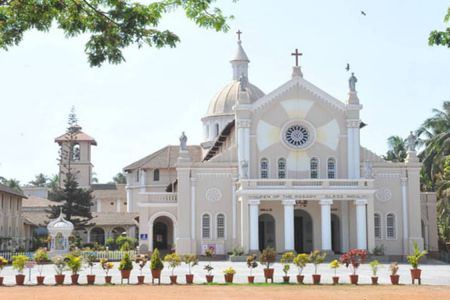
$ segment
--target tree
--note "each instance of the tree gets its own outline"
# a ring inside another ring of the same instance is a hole
[[[430,33],[429,37],[429,41],[428,41],[430,46],[437,45],[448,46],[446,47],[450,48],[450,27],[447,27],[445,31],[439,31],[435,30]],[[447,14],[444,18],[444,23],[448,23],[450,20],[450,8],[449,6]]]
[[[21,192],[22,190],[20,186],[20,181],[15,179],[7,179],[1,176],[0,177],[0,183],[16,190]]]
[[[119,64],[125,60],[121,50],[135,43],[139,48],[145,45],[158,48],[169,46],[174,48],[180,40],[178,36],[169,30],[163,30],[158,25],[164,15],[177,9],[184,10],[186,17],[194,22],[200,27],[226,32],[229,28],[226,22],[233,16],[225,16],[220,9],[211,5],[217,0],[159,0],[146,5],[142,1],[122,0],[73,0],[69,1],[47,0],[30,0],[26,1],[0,0],[0,47],[6,50],[12,46],[18,45],[23,38],[25,32],[34,29],[45,32],[49,31],[53,24],[63,31],[67,37],[74,37],[84,34],[90,34],[89,39],[85,46],[85,51],[91,66],[100,66],[106,61],[115,64]]]
[[[55,190],[59,185],[60,180],[59,176],[55,174],[56,175],[54,175],[48,179],[47,187],[52,190]]]
[[[29,184],[36,187],[46,187],[49,180],[49,178],[45,175],[42,173],[40,173],[36,175],[34,180],[30,181]]]
[[[118,184],[126,184],[127,182],[126,175],[122,172],[117,173],[113,178],[113,181]]]
[[[399,136],[390,136],[388,139],[388,145],[389,149],[384,157],[384,159],[389,161],[396,162],[404,162],[405,159],[407,155],[406,150],[406,143],[405,139],[404,139]]]

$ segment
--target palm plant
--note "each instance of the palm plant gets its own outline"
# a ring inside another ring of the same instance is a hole
[[[405,139],[399,136],[390,136],[387,141],[389,149],[384,157],[384,159],[389,161],[396,162],[404,162],[405,159],[407,155],[406,148],[406,144]]]

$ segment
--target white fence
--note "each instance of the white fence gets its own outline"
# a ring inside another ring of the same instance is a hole
[[[84,258],[90,255],[94,256],[98,260],[105,258],[109,260],[110,261],[119,261],[123,257],[125,253],[129,253],[131,259],[138,253],[134,250],[130,251],[83,251],[81,252]],[[31,259],[33,259],[34,252],[12,252],[6,251],[8,252],[0,252],[0,255],[9,261],[11,261],[13,256],[21,255],[25,255]]]

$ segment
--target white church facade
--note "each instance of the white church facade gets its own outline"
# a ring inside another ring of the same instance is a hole
[[[139,245],[141,250],[174,249],[180,253],[203,253],[206,248],[213,247],[217,254],[225,254],[235,247],[242,247],[246,253],[273,247],[279,252],[289,250],[308,252],[317,249],[329,252],[340,253],[352,248],[373,250],[383,248],[386,255],[404,255],[410,253],[414,241],[431,251],[437,250],[437,233],[434,195],[420,193],[419,173],[421,166],[414,147],[414,137],[410,136],[408,157],[404,163],[387,162],[360,144],[360,131],[364,125],[360,118],[361,105],[356,90],[356,77],[350,77],[348,99],[340,101],[304,79],[297,61],[290,79],[278,88],[266,94],[249,82],[248,66],[249,61],[239,38],[236,53],[231,61],[233,78],[212,100],[203,119],[204,142],[199,145],[186,145],[187,139],[183,132],[178,146],[167,146],[125,167],[127,174],[127,212],[139,214]]]

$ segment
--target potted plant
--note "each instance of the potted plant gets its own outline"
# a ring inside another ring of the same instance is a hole
[[[95,283],[95,279],[96,277],[93,273],[93,268],[95,264],[96,258],[97,257],[89,253],[86,258],[86,263],[88,267],[90,270],[90,274],[87,275],[87,281],[88,285],[92,285]]]
[[[391,273],[390,278],[392,284],[395,285],[399,284],[399,275],[397,274],[399,267],[397,262],[392,262],[389,268]]]
[[[368,254],[366,250],[360,249],[352,249],[341,255],[340,260],[347,268],[351,265],[352,270],[352,274],[350,275],[350,279],[352,284],[358,284],[358,275],[356,274],[357,270],[361,264],[362,263],[364,262],[367,257]]]
[[[209,259],[209,263],[204,267],[204,269],[207,273],[206,277],[207,283],[212,283],[213,281],[214,275],[212,275],[212,272],[214,268],[212,267],[211,260],[214,254],[214,248],[209,248],[205,250],[205,254],[208,259]]]
[[[160,253],[158,249],[156,248],[155,248],[151,256],[150,267],[152,275],[152,283],[154,283],[154,279],[158,279],[158,284],[160,284],[161,271],[164,267],[164,265],[160,257]]]
[[[304,268],[309,261],[309,255],[305,253],[300,253],[302,254],[299,254],[294,258],[293,263],[297,266],[298,270],[297,281],[299,284],[302,284],[304,279],[304,275],[302,275],[302,272]]]
[[[232,283],[233,281],[234,274],[237,272],[231,267],[226,268],[224,271],[223,270],[225,282],[228,283]]]
[[[313,280],[313,284],[320,284],[321,276],[320,274],[317,274],[318,265],[324,262],[326,255],[326,253],[322,253],[318,250],[315,250],[311,252],[309,256],[309,262],[311,262],[314,266],[315,272],[312,276]]]
[[[63,273],[66,267],[66,260],[61,256],[57,256],[52,259],[53,265],[54,263],[56,273],[55,277],[55,281],[57,285],[62,285],[64,282],[65,276]]]
[[[378,283],[378,278],[377,274],[378,268],[380,264],[378,260],[374,260],[370,262],[370,266],[372,271],[372,275],[371,280],[373,285],[377,285]]]
[[[114,264],[106,259],[101,259],[100,262],[100,264],[102,268],[105,272],[105,283],[107,284],[111,284],[112,277],[109,275],[109,271],[114,267]]]
[[[7,259],[6,259],[2,256],[0,256],[0,286],[4,285],[3,284],[3,277],[1,276],[1,272],[6,265],[7,265],[8,261]]]
[[[42,276],[43,268],[44,265],[49,259],[47,252],[48,251],[44,248],[40,248],[35,251],[33,258],[37,265],[39,276],[36,277],[37,283],[38,285],[42,285],[44,284],[45,276]]]
[[[81,270],[82,264],[82,257],[77,254],[73,253],[66,255],[67,267],[72,271],[71,278],[72,285],[74,285],[78,284],[79,274],[77,273]]]
[[[140,274],[141,275],[137,276],[138,280],[138,284],[143,284],[145,279],[145,277],[143,274],[143,269],[145,266],[148,260],[148,257],[145,255],[137,255],[135,259],[135,261],[138,265],[140,273]]]
[[[266,284],[269,279],[270,279],[273,284],[273,281],[274,269],[269,267],[271,264],[275,262],[276,256],[276,251],[272,248],[268,247],[263,250],[260,256],[260,262],[261,264],[266,266],[264,269],[264,275]]]
[[[171,273],[170,280],[171,284],[177,284],[177,275],[174,275],[174,272],[175,268],[181,264],[181,260],[180,256],[175,253],[170,253],[172,254],[168,254],[164,257],[164,261],[168,263],[170,268],[171,268]]]
[[[420,251],[416,241],[414,241],[413,244],[413,253],[411,256],[407,256],[407,260],[410,264],[412,268],[410,271],[411,275],[412,283],[413,285],[416,279],[417,279],[420,286],[421,282],[421,269],[418,268],[420,260],[427,254],[427,250]]]
[[[289,274],[290,266],[293,261],[293,260],[295,257],[294,253],[289,251],[290,252],[285,252],[282,256],[281,261],[280,261],[283,265],[283,271],[285,275],[283,277],[283,282],[285,283],[289,283],[290,276],[287,274]]]
[[[22,285],[24,284],[25,276],[23,273],[25,266],[26,262],[30,259],[26,256],[22,255],[12,256],[12,267],[18,271],[18,274],[15,276],[17,285]]]
[[[187,264],[188,268],[188,274],[185,275],[187,285],[188,284],[192,284],[193,282],[194,276],[191,272],[191,268],[197,265],[198,263],[198,258],[196,255],[192,254],[188,255],[184,255],[182,259],[185,264]]]
[[[332,278],[334,286],[335,284],[336,286],[339,282],[339,276],[337,276],[337,270],[340,266],[340,265],[339,261],[335,259],[330,264],[330,268],[334,270],[334,276]]]
[[[120,261],[119,267],[118,268],[121,272],[121,282],[123,285],[123,280],[126,278],[129,285],[130,274],[133,268],[133,264],[131,260],[128,252],[125,252],[125,253]]]
[[[254,283],[254,278],[255,278],[252,274],[252,270],[256,268],[258,265],[257,258],[256,254],[251,255],[247,256],[246,263],[247,261],[247,266],[250,270],[250,274],[248,277],[248,283]]]

